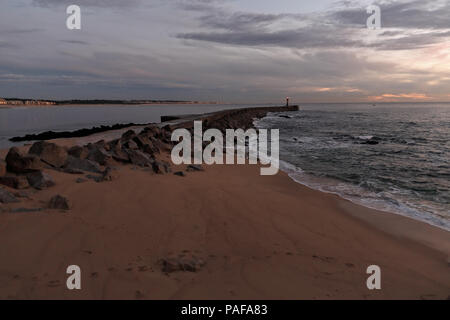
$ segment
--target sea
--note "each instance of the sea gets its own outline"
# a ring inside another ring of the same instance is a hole
[[[299,112],[269,113],[267,117],[254,121],[257,128],[280,129],[280,151],[281,169],[297,182],[318,190],[335,194],[361,205],[410,217],[450,231],[450,104],[438,103],[383,103],[382,104],[300,104]],[[159,123],[161,115],[198,114],[228,109],[274,105],[224,104],[205,105],[162,105],[140,106],[132,105],[110,106],[73,106],[0,108],[0,150],[17,144],[8,140],[12,137],[40,133],[44,131],[68,131],[97,126],[121,123]]]
[[[416,103],[412,104],[400,103],[390,104],[303,104],[297,112],[269,114],[266,118],[256,121],[256,127],[280,130],[280,158],[282,170],[286,171],[292,179],[311,188],[335,194],[364,206],[391,212],[410,217],[450,231],[450,104],[430,103],[422,104]]]

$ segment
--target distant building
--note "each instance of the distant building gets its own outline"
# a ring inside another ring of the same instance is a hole
[[[7,104],[6,100],[5,100],[1,98],[0,99],[0,105],[6,105]]]

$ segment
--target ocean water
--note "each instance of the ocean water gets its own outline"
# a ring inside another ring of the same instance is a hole
[[[258,127],[280,129],[280,153],[281,167],[296,181],[322,191],[334,193],[352,201],[370,207],[400,214],[417,219],[450,231],[450,104],[433,104],[380,104],[375,106],[368,104],[322,104],[302,105],[299,112],[269,114],[266,118],[255,122]]]
[[[46,107],[26,107],[0,108],[0,149],[6,148],[15,145],[19,145],[24,143],[13,143],[8,140],[12,137],[40,133],[46,131],[70,131],[85,128],[90,128],[95,126],[131,123],[143,124],[144,123],[159,123],[161,115],[199,114],[227,109],[242,108],[250,106],[268,106],[266,105],[213,104],[200,104],[196,105],[190,104],[178,104],[176,105],[149,105],[145,106],[135,105],[112,105],[85,106],[81,105]]]

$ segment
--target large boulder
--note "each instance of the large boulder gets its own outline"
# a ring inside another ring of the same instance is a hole
[[[70,156],[68,156],[68,158],[64,168],[65,168],[66,171],[71,172],[83,171],[97,173],[101,173],[102,171],[98,163],[92,161],[87,159],[81,159]]]
[[[51,187],[55,185],[55,183],[52,177],[48,174],[42,171],[38,171],[31,173],[27,174],[27,178],[30,185],[36,189],[40,190],[45,189]]]
[[[0,160],[0,176],[4,176],[6,173],[6,162],[2,160]]]
[[[126,149],[125,151],[127,154],[132,164],[142,167],[150,167],[153,163],[154,161],[150,156],[143,152],[138,150],[132,150]]]
[[[25,176],[13,175],[7,175],[0,177],[0,184],[16,189],[25,189],[29,187],[29,184],[26,177]]]
[[[84,159],[87,158],[88,154],[89,153],[87,148],[86,147],[78,146],[73,146],[68,150],[68,154],[76,158]]]
[[[123,149],[136,150],[140,149],[139,148],[139,147],[135,141],[133,140],[129,140],[121,142],[123,143]]]
[[[113,159],[119,162],[128,163],[130,162],[129,158],[127,154],[123,149],[122,140],[120,139],[116,139],[111,141],[107,144]]]
[[[0,187],[0,202],[5,204],[10,203],[15,203],[20,201],[10,192]]]
[[[107,163],[111,158],[111,154],[107,152],[104,148],[104,147],[97,145],[93,145],[91,148],[87,157],[87,159],[98,163],[101,165],[106,165]]]
[[[65,210],[69,210],[70,208],[70,204],[67,198],[64,197],[60,195],[56,195],[50,199],[48,206],[48,208],[53,209]]]
[[[140,149],[145,145],[149,144],[150,143],[150,139],[144,135],[141,134],[136,136],[132,139],[137,145],[139,149],[140,147]]]
[[[37,156],[31,154],[25,155],[20,152],[18,148],[12,147],[9,151],[6,157],[7,170],[14,173],[19,173],[19,174],[32,172],[40,170],[42,168],[42,164],[40,160]]]
[[[59,146],[55,144],[44,141],[40,141],[34,143],[29,150],[28,154],[36,155],[45,163],[53,167],[57,168],[61,168],[65,163],[67,159],[68,153],[64,148]]]

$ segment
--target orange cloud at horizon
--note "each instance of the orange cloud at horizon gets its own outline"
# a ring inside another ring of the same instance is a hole
[[[412,100],[428,100],[432,98],[426,95],[427,94],[419,93],[398,94],[391,94],[387,93],[377,96],[369,96],[369,99],[377,101],[386,100],[394,101],[411,99]]]

